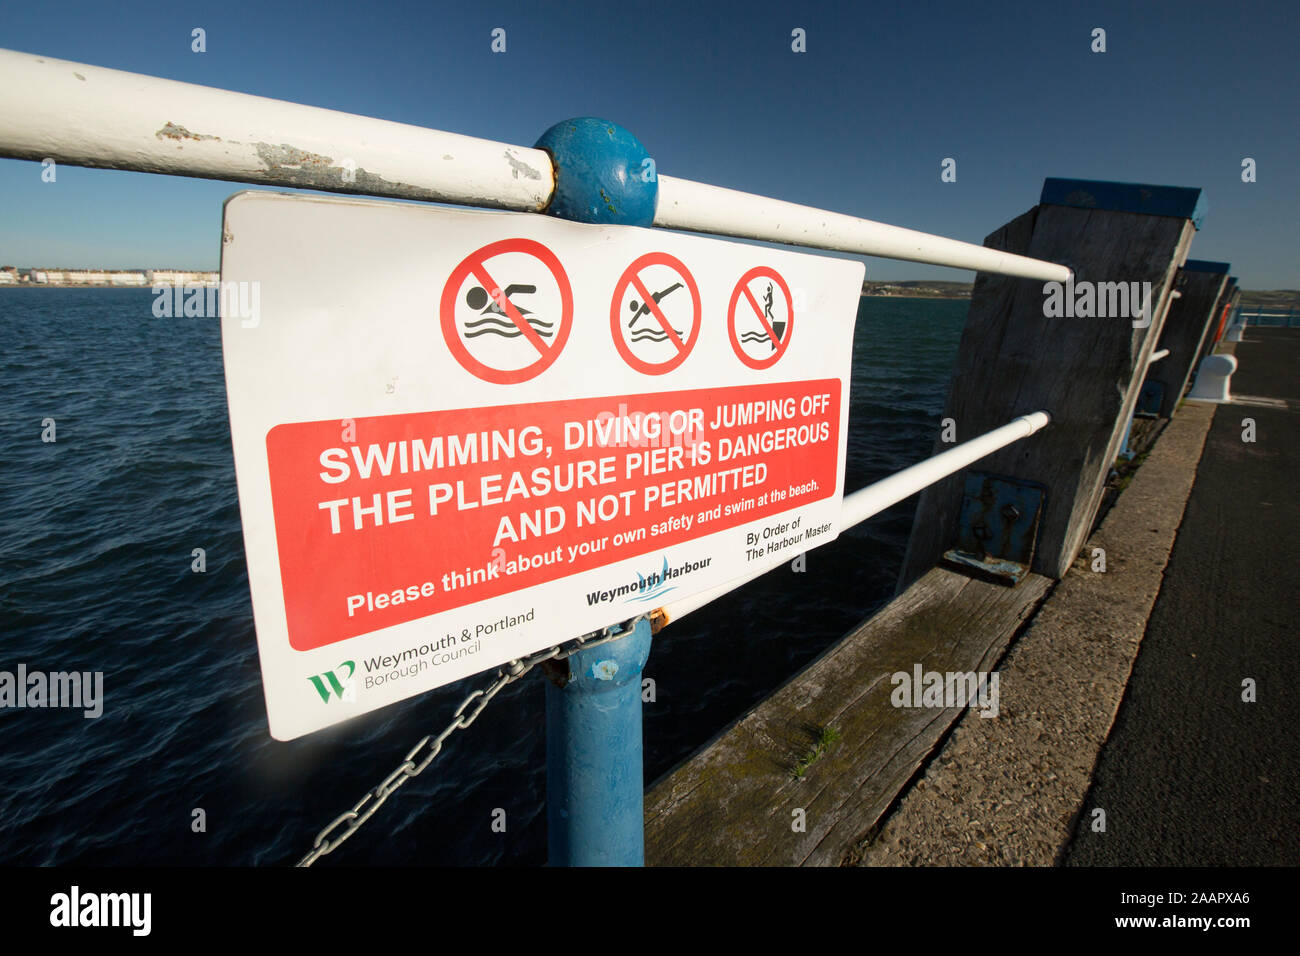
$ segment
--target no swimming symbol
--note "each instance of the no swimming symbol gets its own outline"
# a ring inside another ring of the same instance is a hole
[[[700,334],[702,309],[700,294],[694,277],[681,261],[665,253],[652,251],[634,260],[615,285],[611,305],[611,334],[618,352],[631,368],[649,375],[665,374],[680,366],[694,348]]]
[[[493,243],[470,254],[453,270],[444,287],[440,304],[441,327],[448,349],[468,372],[493,384],[516,384],[532,379],[550,367],[560,355],[572,330],[573,300],[571,284],[557,257],[542,243],[518,237]]]
[[[768,368],[775,364],[787,350],[792,337],[794,321],[793,300],[788,286],[779,273],[769,267],[757,267],[745,273],[734,288],[728,307],[728,328],[731,344],[738,358],[748,367],[759,370]]]

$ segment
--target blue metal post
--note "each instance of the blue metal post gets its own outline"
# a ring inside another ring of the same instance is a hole
[[[651,649],[651,627],[644,618],[624,637],[568,657],[568,681],[562,688],[550,680],[546,688],[548,836],[550,863],[557,866],[642,866],[644,859],[642,708],[642,670]]]
[[[640,866],[644,863],[643,768],[641,674],[651,646],[651,627],[643,618],[624,637],[571,655],[546,687],[549,858],[553,866]],[[617,124],[589,116],[563,121],[548,129],[535,146],[550,153],[555,167],[556,187],[545,213],[559,218],[586,223],[649,226],[653,224],[658,188],[655,164],[637,138]]]

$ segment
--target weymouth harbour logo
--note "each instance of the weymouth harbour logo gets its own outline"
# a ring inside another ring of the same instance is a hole
[[[660,570],[647,575],[636,572],[637,580],[606,590],[590,592],[587,596],[588,606],[593,606],[606,602],[612,602],[621,597],[627,596],[624,603],[653,601],[676,589],[676,585],[669,586],[669,582],[683,576],[708,567],[712,562],[712,558],[705,558],[694,561],[687,561],[675,567],[670,566],[665,556]]]
[[[312,676],[308,678],[324,703],[328,704],[332,696],[336,696],[340,701],[355,702],[356,698],[355,682],[351,679],[355,672],[355,663],[350,660],[341,663],[338,668],[320,675]],[[340,674],[345,667],[348,672],[340,679]]]
[[[653,600],[677,588],[668,584],[671,574],[666,555],[663,559],[662,569],[646,577],[637,572],[639,584],[638,593],[627,600],[641,602]]]

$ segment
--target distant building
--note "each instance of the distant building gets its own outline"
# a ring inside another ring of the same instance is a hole
[[[31,269],[21,279],[15,271],[0,270],[0,276],[9,275],[11,279],[0,278],[0,284],[13,284],[19,281],[28,281],[32,284],[52,286],[84,286],[145,287],[151,285],[216,285],[219,280],[219,273],[206,271],[152,270],[95,270]]]
[[[31,283],[48,285],[141,286],[146,284],[145,273],[138,271],[75,270],[42,270],[34,269],[30,271]]]
[[[219,273],[214,271],[195,271],[191,272],[168,270],[150,270],[148,274],[148,285],[216,285],[219,281]]]

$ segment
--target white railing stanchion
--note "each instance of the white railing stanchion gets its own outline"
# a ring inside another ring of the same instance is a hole
[[[1066,282],[1071,273],[1068,267],[956,240],[742,192],[660,175],[658,205],[654,225],[663,227],[855,253],[1049,281]]]
[[[842,506],[841,531],[869,518],[937,481],[1008,445],[1027,437],[1049,424],[1051,416],[1043,410],[1018,417],[1007,424],[932,457],[844,497]],[[739,578],[689,598],[668,604],[652,613],[651,617],[654,628],[658,630],[765,573],[767,569]]]

